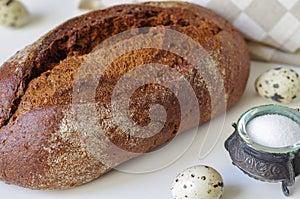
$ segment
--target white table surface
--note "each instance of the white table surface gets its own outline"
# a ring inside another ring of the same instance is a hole
[[[123,167],[123,171],[114,171],[90,183],[73,189],[61,191],[34,191],[10,185],[0,182],[0,198],[45,199],[63,199],[67,198],[74,199],[84,198],[93,199],[156,199],[171,199],[170,186],[174,177],[180,172],[190,166],[201,164],[210,165],[217,169],[223,177],[225,185],[225,190],[223,199],[263,199],[267,198],[278,199],[285,198],[281,192],[281,185],[269,183],[261,182],[248,177],[230,163],[231,161],[227,152],[224,148],[224,142],[233,131],[231,124],[236,121],[243,112],[254,106],[271,103],[257,96],[254,89],[254,82],[257,76],[269,68],[280,66],[277,64],[269,64],[256,62],[252,62],[251,69],[251,73],[247,88],[241,100],[231,109],[224,115],[200,127],[195,138],[193,132],[188,132],[178,137],[173,144],[173,148],[184,147],[187,142],[194,141],[190,147],[174,162],[166,167],[152,172],[135,174],[126,172],[124,170],[133,168],[137,165],[141,167],[145,166],[149,164],[148,157],[143,157],[130,161]],[[0,65],[18,50],[31,43],[54,27],[67,19],[85,12],[77,9],[79,1],[69,0],[49,0],[45,1],[37,0],[23,0],[34,17],[32,23],[20,29],[12,29],[0,27]],[[300,198],[300,182],[298,178],[295,185],[290,190],[292,194],[289,198],[293,199]],[[159,162],[165,159],[165,153],[152,155],[150,162]],[[206,145],[201,147],[207,133],[211,134],[207,139],[217,136],[217,140],[215,146],[213,141],[205,141]],[[294,107],[300,107],[300,100],[288,105]],[[291,67],[300,73],[300,67]],[[172,154],[173,150],[170,150],[166,152]]]

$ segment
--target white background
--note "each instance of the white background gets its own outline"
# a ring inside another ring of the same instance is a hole
[[[245,93],[242,99],[231,109],[224,115],[200,127],[196,138],[194,139],[194,133],[188,132],[180,136],[171,144],[171,148],[167,153],[172,154],[176,148],[185,147],[186,143],[194,140],[193,144],[177,160],[165,168],[152,172],[140,174],[135,174],[117,171],[113,171],[98,179],[90,183],[73,189],[61,191],[33,191],[0,182],[0,198],[45,199],[55,198],[60,199],[66,198],[75,199],[79,198],[98,199],[171,199],[170,186],[174,177],[180,172],[190,166],[201,164],[212,166],[218,170],[223,177],[225,185],[225,190],[223,199],[263,199],[267,198],[278,199],[285,198],[281,192],[281,185],[257,181],[246,176],[242,172],[232,165],[228,154],[224,148],[224,142],[233,131],[231,124],[236,121],[243,112],[254,106],[271,103],[257,96],[254,89],[254,82],[257,76],[269,68],[277,67],[277,64],[269,64],[252,62],[250,79]],[[32,22],[28,25],[20,29],[13,29],[0,27],[0,65],[18,50],[33,42],[54,27],[67,19],[85,12],[77,9],[79,1],[70,0],[51,0],[46,1],[36,0],[22,0],[33,16]],[[142,157],[128,162],[124,168],[131,168],[149,166],[148,157]],[[289,198],[293,199],[300,198],[300,183],[297,179],[295,184],[291,189],[292,194]],[[159,162],[165,159],[166,153],[152,155],[153,161]],[[209,133],[205,147],[200,147],[207,133]],[[288,105],[292,107],[300,107],[299,99],[298,101]],[[214,142],[214,136],[219,136],[214,147]],[[300,68],[292,67],[300,73]]]

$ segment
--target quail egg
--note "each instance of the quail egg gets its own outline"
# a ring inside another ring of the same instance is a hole
[[[280,67],[278,68],[271,69],[262,74],[256,79],[255,86],[257,93],[261,96],[267,99],[268,99],[281,103],[286,104],[291,102],[297,98],[300,93],[300,79],[298,73],[291,69],[287,68]]]
[[[219,199],[222,197],[223,189],[223,181],[221,175],[214,169],[208,166],[200,165],[198,166],[194,166],[189,168],[177,175],[173,182],[171,189],[172,194],[174,199]]]
[[[5,26],[15,27],[19,27],[24,25],[29,22],[30,16],[28,11],[22,3],[16,0],[0,0],[0,24],[1,24]]]

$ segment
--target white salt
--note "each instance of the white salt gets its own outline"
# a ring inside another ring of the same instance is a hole
[[[293,120],[285,116],[280,115],[276,114],[269,114],[257,117],[253,119],[247,124],[246,129],[248,136],[255,142],[259,144],[264,146],[277,148],[289,146],[293,145],[300,140],[300,125]]]

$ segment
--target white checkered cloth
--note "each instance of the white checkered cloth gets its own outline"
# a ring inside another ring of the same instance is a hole
[[[277,62],[295,65],[300,65],[300,0],[186,0],[186,1],[201,5],[211,9],[231,22],[249,41],[250,51],[253,58],[273,62]],[[89,2],[86,7],[100,9],[119,4],[126,3],[136,3],[145,2],[148,0],[120,0],[116,1],[100,0],[81,0],[83,1],[80,3]],[[85,7],[82,3],[80,7]]]

